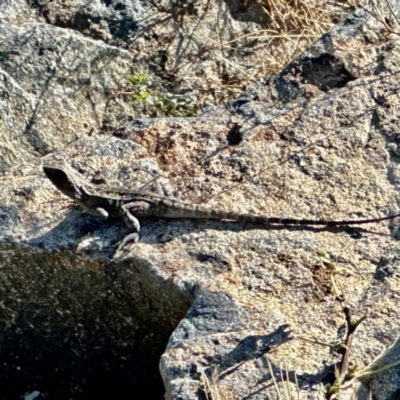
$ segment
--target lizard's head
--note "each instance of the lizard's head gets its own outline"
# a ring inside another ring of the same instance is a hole
[[[59,168],[51,166],[43,166],[43,170],[46,175],[51,182],[65,195],[74,200],[79,200],[84,202],[88,195],[84,189],[84,188],[79,186],[78,182],[74,182],[70,179],[65,171]]]
[[[112,207],[110,209],[111,202],[110,202],[103,198],[89,193],[78,173],[67,168],[68,173],[61,167],[47,165],[43,167],[44,172],[51,182],[65,195],[74,200],[86,211],[93,215],[105,217],[116,214],[116,216],[120,217],[119,212],[115,213]]]
[[[64,194],[72,199],[76,199],[76,190],[74,186],[70,180],[65,172],[60,169],[44,166],[43,170],[49,180]]]

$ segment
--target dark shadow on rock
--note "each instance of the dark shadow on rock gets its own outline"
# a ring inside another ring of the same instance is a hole
[[[30,246],[50,250],[74,249],[82,238],[86,236],[98,242],[98,245],[92,249],[89,246],[85,251],[85,255],[92,255],[98,258],[104,256],[108,259],[111,258],[119,241],[130,232],[122,221],[110,221],[96,217],[82,211],[77,207],[67,212],[61,221],[44,235],[35,235],[35,230],[44,228],[36,225],[28,234],[36,236],[26,243]]]
[[[153,243],[166,242],[193,231],[204,231],[208,229],[212,229],[218,231],[230,231],[237,232],[251,230],[286,231],[304,231],[317,233],[322,232],[330,232],[335,234],[346,233],[350,239],[359,239],[366,235],[391,236],[387,234],[355,226],[351,226],[347,225],[334,227],[330,226],[316,226],[304,224],[293,225],[285,224],[277,224],[263,225],[223,220],[189,219],[142,218],[142,228],[140,236],[140,242],[147,243]]]
[[[384,255],[380,259],[373,276],[375,280],[384,282],[389,278],[396,276],[400,263],[400,258],[396,255]]]
[[[237,369],[243,362],[256,359],[262,356],[273,348],[283,344],[292,339],[290,335],[289,324],[284,324],[279,327],[272,333],[265,335],[250,335],[241,340],[235,348],[229,353],[223,356],[220,369],[222,371],[219,376],[220,380]]]
[[[46,234],[19,245],[8,241],[0,242],[0,253],[8,256],[2,259],[0,271],[0,398],[6,400],[18,399],[26,393],[37,391],[50,399],[89,399],[136,398],[163,399],[164,389],[158,365],[171,334],[190,307],[190,301],[170,282],[151,274],[149,266],[144,263],[110,261],[114,250],[113,246],[125,229],[120,223],[113,227],[91,216],[74,209],[69,212],[66,219]],[[99,241],[93,250],[79,250],[76,245],[82,237],[92,239],[97,236]]]

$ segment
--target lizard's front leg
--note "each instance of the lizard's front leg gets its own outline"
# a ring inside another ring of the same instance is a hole
[[[90,214],[95,216],[99,216],[104,218],[108,218],[109,217],[109,213],[104,209],[100,207],[95,207],[93,208],[89,207],[83,202],[78,199],[75,199],[78,204],[79,204],[81,208]]]

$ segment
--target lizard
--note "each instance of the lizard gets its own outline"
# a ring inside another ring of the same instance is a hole
[[[56,187],[65,195],[74,200],[86,211],[93,215],[100,216],[107,218],[124,219],[128,227],[138,234],[140,230],[139,217],[179,218],[215,220],[230,220],[245,223],[249,223],[267,227],[272,224],[291,225],[316,225],[328,227],[339,227],[354,225],[376,223],[400,217],[400,214],[364,219],[335,220],[321,219],[301,219],[272,217],[218,210],[141,190],[125,190],[121,187],[100,187],[104,182],[89,182],[64,161],[55,163],[44,164],[43,169],[45,174]]]

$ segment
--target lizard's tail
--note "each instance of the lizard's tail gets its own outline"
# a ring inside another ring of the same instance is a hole
[[[204,218],[220,220],[230,220],[261,225],[281,224],[284,225],[306,225],[331,226],[341,226],[378,223],[382,221],[391,220],[400,217],[400,214],[382,217],[356,220],[320,220],[306,219],[284,218],[266,217],[249,214],[245,214],[230,212],[226,212],[216,209],[207,209],[200,206],[191,206],[190,212],[188,209],[187,215],[182,215],[186,213],[180,210],[180,217],[197,218]],[[173,217],[175,216],[171,215],[169,216]]]

